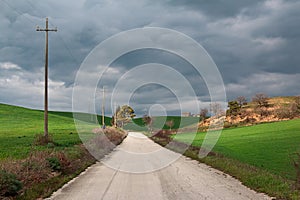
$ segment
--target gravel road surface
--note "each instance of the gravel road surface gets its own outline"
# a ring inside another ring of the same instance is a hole
[[[159,151],[162,147],[158,145],[140,133],[130,132],[125,140],[112,153],[105,157],[104,164],[99,162],[90,167],[76,178],[69,182],[47,199],[56,200],[99,200],[103,199],[108,200],[154,200],[167,199],[174,200],[178,199],[186,200],[190,199],[195,200],[209,199],[214,200],[249,200],[272,199],[264,194],[258,193],[242,185],[241,182],[222,172],[214,169],[206,165],[190,159],[184,156],[178,156],[177,160],[169,164],[161,169],[146,173],[137,173],[129,172],[129,169],[147,168],[153,160],[133,160],[124,158],[124,151],[131,152],[148,152]],[[163,148],[170,155],[177,154]],[[116,171],[116,165],[120,170]]]

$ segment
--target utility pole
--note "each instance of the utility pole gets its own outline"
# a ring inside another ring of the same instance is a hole
[[[105,89],[103,85],[103,91],[102,106],[102,126],[104,130],[105,128],[105,117],[104,119],[105,111]]]
[[[51,31],[57,32],[57,28],[53,29],[49,29],[48,26],[48,18],[46,18],[46,27],[47,28],[43,29],[38,26],[37,25],[36,31],[45,31],[46,35],[45,58],[45,84],[44,109],[44,136],[48,138],[48,32]]]
[[[114,117],[114,126],[116,129],[117,125],[117,107],[115,102],[114,105],[114,112],[115,110]]]

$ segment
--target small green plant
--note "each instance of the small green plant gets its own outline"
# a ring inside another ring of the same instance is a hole
[[[55,157],[49,157],[51,158],[47,158],[48,163],[51,169],[55,171],[57,171],[61,170],[61,164],[59,159]]]
[[[0,197],[3,196],[13,196],[17,194],[22,189],[22,185],[20,181],[16,178],[16,175],[3,170],[0,170]]]

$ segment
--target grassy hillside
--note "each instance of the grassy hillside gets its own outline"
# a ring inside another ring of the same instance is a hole
[[[29,109],[10,105],[0,104],[0,160],[6,158],[22,158],[26,157],[32,148],[45,148],[43,147],[33,147],[33,143],[35,135],[39,133],[43,133],[44,123],[44,114],[42,111],[34,110]],[[68,112],[54,112],[50,111],[49,114],[49,132],[52,136],[57,146],[66,147],[81,143],[81,141],[77,134],[73,119],[72,113]],[[98,120],[101,121],[101,116],[98,116]],[[107,123],[109,123],[110,119],[106,118]],[[87,119],[90,119],[89,115],[87,115]]]
[[[273,173],[281,175],[288,178],[295,178],[295,170],[292,164],[292,158],[294,153],[300,150],[300,119],[296,119],[294,120],[286,121],[262,124],[254,126],[236,128],[228,129],[224,129],[220,138],[213,150],[226,156],[257,167],[265,169]],[[193,142],[193,146],[201,146],[206,133],[198,133]],[[176,139],[180,141],[186,141],[191,140],[192,134],[186,133],[188,134],[181,134],[176,136]]]
[[[237,101],[233,101],[229,102],[230,104],[226,113],[226,117],[224,127],[228,128],[229,127],[233,127],[251,125],[268,122],[273,122],[298,118],[300,118],[300,96],[288,96],[286,97],[273,97],[269,98],[265,97],[256,97],[256,101],[251,101],[240,107]],[[206,130],[210,123],[210,119],[209,119],[199,124],[199,130]]]
[[[95,162],[95,158],[89,153],[83,145],[77,133],[73,119],[73,114],[69,112],[49,112],[49,132],[54,141],[43,146],[35,144],[36,135],[43,133],[44,123],[44,113],[40,111],[2,104],[0,104],[0,199],[17,199],[31,200],[49,196],[52,192],[56,190],[79,173]],[[99,152],[98,156],[102,157],[114,148],[110,143],[119,144],[127,133],[121,130],[112,128],[107,128],[104,134],[88,134],[90,139],[95,139],[90,141],[90,144],[99,147]],[[86,127],[89,132],[99,126],[94,123],[95,117],[92,123],[88,123]],[[92,118],[87,114],[83,114],[81,120],[91,122]],[[106,123],[110,123],[111,118],[105,118]],[[98,121],[101,121],[101,116],[98,116]],[[107,143],[106,136],[111,141]]]

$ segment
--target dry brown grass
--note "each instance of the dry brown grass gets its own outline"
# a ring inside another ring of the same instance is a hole
[[[41,146],[48,145],[50,143],[54,144],[53,143],[53,140],[51,135],[44,136],[46,135],[42,134],[36,134],[35,136],[34,145],[43,145]]]
[[[88,166],[95,162],[96,160],[87,150],[82,144],[66,148],[56,148],[53,142],[51,148],[43,148],[43,150],[39,150],[39,147],[33,148],[29,154],[29,156],[24,159],[8,159],[0,161],[0,170],[16,175],[17,180],[21,182],[23,187],[17,194],[17,196],[12,196],[6,197],[0,194],[0,199],[8,198],[9,199],[35,199],[38,197],[45,197],[55,190],[67,180],[73,177]],[[126,136],[128,134],[122,130],[110,127],[107,127],[104,132],[100,129],[94,130],[95,136],[91,141],[91,145],[95,145],[95,149],[100,149],[101,153],[97,159],[101,158],[108,153],[117,145],[121,143]],[[49,139],[45,144],[43,135],[37,135],[34,143],[35,145],[48,144],[49,146]]]
[[[127,135],[127,131],[126,133],[124,130],[112,127],[106,127],[105,129],[99,128],[94,129],[93,131],[94,133],[99,135],[99,136],[103,135],[104,137],[99,137],[97,139],[100,144],[105,145],[106,142],[104,138],[105,137],[112,143],[115,145],[116,145],[120,144]]]
[[[55,177],[69,175],[77,172],[81,168],[88,163],[93,163],[95,160],[87,151],[83,146],[78,146],[77,149],[79,153],[76,157],[72,156],[67,153],[60,151],[50,150],[36,151],[32,151],[26,159],[18,160],[7,160],[0,162],[0,169],[16,175],[17,179],[21,182],[23,187],[21,191],[19,191],[19,196],[23,194],[27,190],[39,184],[46,182]],[[59,161],[60,169],[58,170],[53,170],[49,163],[49,158],[55,158]],[[5,197],[0,196],[0,200]],[[57,187],[56,185],[51,187]],[[47,190],[49,193],[49,187]]]
[[[127,135],[128,134],[124,131],[120,129],[112,127],[106,127],[106,129],[99,128],[93,129],[93,133],[95,133],[95,134],[90,140],[85,143],[90,152],[95,158],[99,160],[100,159],[105,155],[107,154],[116,147],[116,145],[120,144]]]

